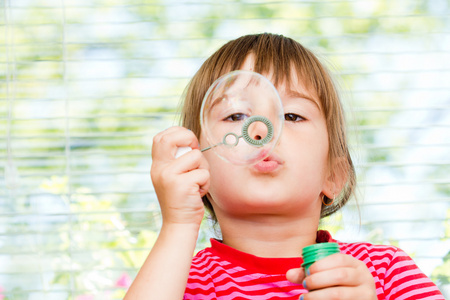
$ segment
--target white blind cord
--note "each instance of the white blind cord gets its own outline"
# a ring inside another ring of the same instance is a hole
[[[11,5],[9,0],[4,1],[5,27],[6,54],[7,69],[6,84],[6,91],[8,107],[7,110],[7,124],[6,133],[7,139],[6,143],[7,153],[7,157],[4,170],[6,188],[10,189],[12,193],[20,186],[20,180],[18,170],[13,159],[11,135],[13,109],[16,89],[15,90],[16,72],[16,60],[14,48],[14,36],[12,24],[12,16],[10,15],[11,9]]]
[[[62,53],[62,64],[63,86],[64,113],[65,119],[65,175],[67,179],[67,185],[66,196],[62,195],[62,198],[67,197],[66,202],[67,208],[70,212],[71,196],[72,192],[71,185],[71,173],[70,156],[71,152],[70,147],[71,142],[70,123],[70,108],[67,90],[68,86],[67,73],[66,29],[66,12],[65,1],[61,0],[61,11],[62,17],[61,21],[62,27],[61,37]],[[70,273],[69,280],[70,283],[69,288],[69,292],[71,299],[75,299],[74,292],[76,288],[74,272],[75,268],[73,262],[73,230],[72,226],[73,222],[73,216],[71,212],[68,217],[68,235],[69,239],[68,252],[70,264],[69,275]]]

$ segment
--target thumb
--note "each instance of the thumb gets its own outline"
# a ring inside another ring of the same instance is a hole
[[[301,284],[303,281],[305,277],[304,269],[302,268],[295,268],[287,271],[286,276],[287,280],[293,283],[297,284]]]

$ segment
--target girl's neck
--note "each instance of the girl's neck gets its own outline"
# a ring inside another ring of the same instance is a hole
[[[301,256],[301,251],[303,247],[315,243],[319,220],[319,216],[299,219],[288,219],[272,215],[266,215],[243,219],[219,219],[224,244],[241,251],[261,257],[297,257]]]

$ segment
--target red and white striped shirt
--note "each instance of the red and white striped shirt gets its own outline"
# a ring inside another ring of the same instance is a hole
[[[298,299],[300,295],[308,291],[301,285],[288,282],[285,275],[289,269],[300,267],[302,258],[263,258],[238,251],[211,238],[211,246],[199,252],[193,259],[186,289],[184,299],[218,299],[251,299],[255,300],[268,299]],[[435,285],[427,276],[423,274],[410,257],[400,249],[392,246],[382,246],[365,243],[342,243],[332,239],[330,234],[325,231],[318,231],[317,242],[338,242],[341,253],[350,255],[364,262],[374,277],[378,299],[394,299],[398,300],[411,299],[444,300],[443,296]]]

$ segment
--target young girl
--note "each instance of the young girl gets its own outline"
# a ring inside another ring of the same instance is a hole
[[[259,34],[244,36],[227,43],[208,59],[193,78],[188,88],[182,114],[182,127],[169,128],[155,136],[153,145],[151,177],[161,208],[163,223],[158,239],[128,292],[125,299],[382,299],[444,299],[435,285],[418,268],[409,256],[399,249],[391,246],[378,246],[365,243],[339,243],[340,253],[331,255],[313,264],[306,275],[302,268],[301,248],[316,243],[336,242],[327,231],[318,231],[319,219],[340,209],[354,192],[355,175],[346,140],[343,113],[337,93],[328,73],[314,55],[294,40],[279,35]],[[237,166],[224,161],[211,151],[200,152],[207,144],[199,123],[202,100],[209,86],[223,74],[239,69],[257,72],[269,78],[277,89],[283,104],[285,120],[283,132],[273,153],[263,161],[251,166]],[[218,223],[223,240],[211,239],[211,247],[202,250],[192,259],[205,206]],[[177,148],[188,146],[193,150],[175,159]]]

